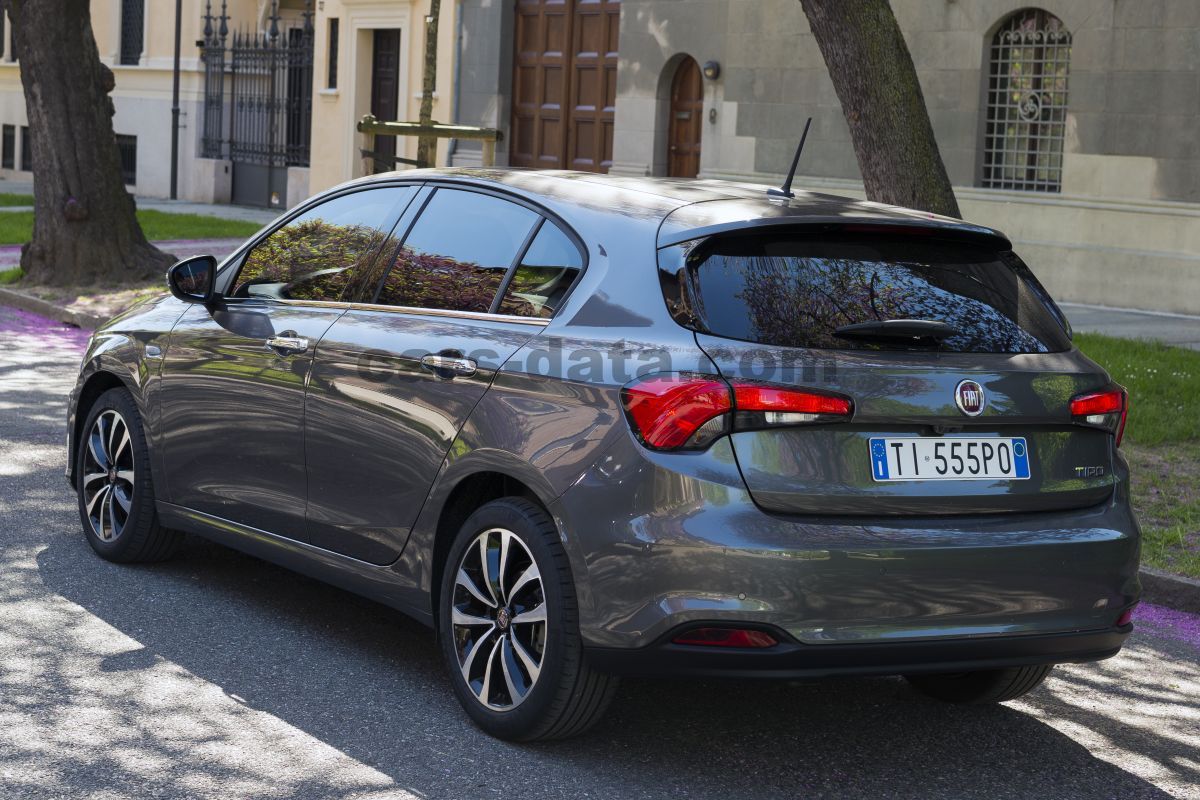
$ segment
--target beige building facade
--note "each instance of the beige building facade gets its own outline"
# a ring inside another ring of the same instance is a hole
[[[374,142],[354,129],[359,119],[381,105],[395,114],[391,119],[417,119],[422,85],[427,0],[183,0],[181,18],[180,124],[177,196],[195,202],[239,202],[281,208],[290,207],[318,191],[373,171],[374,162],[361,156]],[[101,60],[114,71],[114,125],[130,190],[143,197],[169,197],[175,21],[175,4],[166,0],[91,0],[92,25]],[[11,47],[11,26],[5,18],[0,55],[0,130],[3,146],[0,179],[27,181],[32,177],[27,140],[25,104],[19,69]],[[434,99],[434,119],[450,120],[457,3],[444,0],[441,14],[438,75]],[[279,170],[286,173],[278,183],[266,182],[260,190],[255,169],[241,160],[263,160],[258,139],[270,138],[280,145]],[[273,29],[276,42],[292,48],[277,54],[278,69],[273,97],[252,46],[269,40]],[[248,118],[246,108],[272,101],[280,108],[272,131],[263,120]],[[376,43],[395,44],[394,60],[382,64],[375,56]],[[416,140],[400,139],[395,155],[415,159]],[[205,61],[219,52],[222,59],[216,69]],[[446,162],[448,142],[441,142],[439,160]],[[243,60],[235,65],[235,45]]]
[[[361,154],[375,147],[371,136],[358,133],[354,127],[364,115],[375,112],[378,118],[393,121],[418,120],[422,92],[425,56],[426,18],[430,0],[317,0],[315,22],[313,120],[312,127],[313,155],[308,187],[310,194],[375,170],[375,163]],[[453,0],[442,0],[438,28],[438,63],[433,106],[433,120],[448,123],[454,120],[452,103],[458,3]],[[395,156],[416,159],[417,140],[401,137],[395,144]],[[449,140],[440,140],[437,163],[446,164]]]

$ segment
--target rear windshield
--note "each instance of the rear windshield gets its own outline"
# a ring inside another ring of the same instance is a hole
[[[913,342],[838,336],[837,329],[853,324],[900,319],[932,320],[952,326],[954,333],[941,339],[939,347],[943,352],[1012,353],[1046,353],[1071,348],[1066,320],[1025,264],[1015,254],[974,244],[919,236],[823,236],[819,238],[774,234],[728,237],[686,243],[659,251],[660,276],[666,301],[675,319],[687,328],[727,338],[779,346],[834,349],[892,349],[913,347]]]

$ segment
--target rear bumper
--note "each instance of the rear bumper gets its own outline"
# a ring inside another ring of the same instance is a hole
[[[1129,624],[1104,630],[1051,634],[894,643],[805,645],[789,638],[779,630],[771,633],[784,641],[773,647],[761,649],[702,647],[672,644],[673,633],[644,648],[588,648],[589,662],[598,670],[615,674],[648,677],[681,676],[687,677],[791,679],[929,673],[951,673],[1040,664],[1098,661],[1116,655],[1134,626]]]
[[[684,672],[692,660],[726,659],[687,648],[685,657],[659,645],[670,632],[703,622],[779,629],[790,644],[772,654],[754,653],[766,663],[778,659],[782,670],[803,671],[818,650],[824,654],[813,669],[869,671],[874,654],[855,662],[866,646],[888,647],[883,673],[914,666],[893,653],[933,651],[942,642],[954,652],[927,657],[941,669],[984,648],[997,660],[1011,644],[1013,658],[1032,662],[1111,656],[1120,643],[1086,643],[1065,654],[1027,650],[1038,636],[1073,637],[1080,631],[1108,631],[1138,599],[1139,528],[1129,505],[1125,475],[1108,503],[1090,508],[1049,513],[930,517],[807,517],[766,513],[756,506],[746,490],[728,442],[718,441],[704,453],[660,455],[645,450],[630,441],[619,443],[551,505],[573,566],[583,642],[603,657],[602,650],[658,648]],[[834,647],[847,648],[848,664]]]

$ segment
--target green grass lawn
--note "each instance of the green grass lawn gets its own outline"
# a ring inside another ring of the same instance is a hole
[[[1144,531],[1143,560],[1148,565],[1200,578],[1200,352],[1153,343],[1089,334],[1078,334],[1075,341],[1084,352],[1106,368],[1113,378],[1130,391],[1130,410],[1123,450],[1131,465],[1133,498]]]
[[[177,214],[155,210],[138,210],[137,216],[147,238],[152,241],[178,239],[231,238],[245,238],[256,232],[261,226],[257,223],[223,219],[209,216],[190,214]],[[0,244],[23,244],[31,239],[33,225],[33,212],[0,212]]]
[[[33,206],[33,195],[6,193],[0,193],[0,207],[16,207]]]

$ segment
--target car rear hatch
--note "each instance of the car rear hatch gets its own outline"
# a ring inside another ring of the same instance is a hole
[[[1071,346],[1066,319],[1002,237],[938,227],[823,226],[733,232],[665,247],[659,252],[660,276],[667,303],[677,321],[696,331],[697,340],[735,390],[734,422],[728,427],[740,469],[757,504],[765,510],[799,514],[872,515],[933,515],[1061,510],[1096,505],[1113,494],[1113,441],[1124,416],[1124,396],[1101,369]],[[829,413],[808,415],[740,410],[740,385],[776,387],[849,401]],[[1120,393],[1120,414],[1072,416],[1072,400],[1102,389]]]

